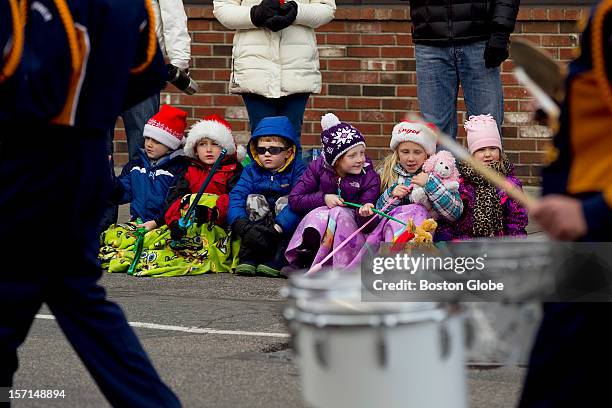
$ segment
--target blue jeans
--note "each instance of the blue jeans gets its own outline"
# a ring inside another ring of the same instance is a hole
[[[105,290],[96,283],[102,274],[98,257],[100,219],[106,198],[111,189],[108,162],[105,152],[106,136],[103,132],[89,133],[61,126],[27,127],[20,123],[12,127],[2,123],[0,137],[0,212],[6,215],[0,225],[0,247],[5,255],[0,268],[0,324],[0,387],[12,386],[14,372],[18,369],[17,349],[24,341],[41,304],[46,303],[55,316],[60,327],[112,406],[127,407],[179,407],[180,403],[172,391],[162,382],[119,306],[106,299]],[[23,154],[23,146],[12,138],[3,139],[3,135],[12,135],[17,131],[26,135],[33,144],[49,139],[54,141],[37,160],[32,160]],[[70,262],[61,262],[61,248],[69,248]],[[56,262],[57,272],[49,274],[48,262]],[[29,257],[16,256],[29,249]]]
[[[298,93],[279,98],[267,98],[263,96],[255,94],[242,94],[243,99],[248,112],[252,132],[263,118],[274,116],[286,116],[293,125],[299,138],[300,138],[305,109],[309,98],[310,93]],[[302,151],[300,146],[298,154]]]
[[[499,68],[486,69],[484,60],[485,41],[475,43],[453,45],[445,47],[439,47],[416,44],[415,49],[418,100],[421,112],[425,120],[433,123],[443,131],[455,139],[457,134],[457,101],[459,84],[461,84],[468,115],[491,114],[495,119],[501,132],[501,126],[503,122],[503,95],[501,77]]]

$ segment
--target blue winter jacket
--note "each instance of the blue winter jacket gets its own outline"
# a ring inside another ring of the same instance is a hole
[[[305,169],[305,165],[299,157],[296,161],[296,153],[300,147],[299,138],[288,118],[283,116],[264,118],[258,125],[252,135],[248,145],[247,151],[252,161],[243,171],[239,181],[230,193],[230,204],[228,214],[228,224],[231,225],[240,218],[249,218],[246,209],[246,201],[249,194],[261,194],[265,196],[272,210],[278,198],[289,195],[290,191],[297,182]],[[260,165],[255,149],[257,145],[256,140],[263,136],[279,136],[289,140],[294,146],[294,154],[284,167],[275,172],[267,170]],[[285,234],[292,234],[299,223],[300,217],[287,206],[276,216],[275,221],[280,226]]]
[[[182,148],[161,158],[156,164],[152,165],[144,150],[140,149],[140,158],[129,162],[124,167],[121,174],[116,181],[113,200],[118,204],[130,203],[131,220],[141,217],[143,222],[154,220],[159,226],[164,225],[165,199],[169,189],[179,175],[185,170],[187,163]]]

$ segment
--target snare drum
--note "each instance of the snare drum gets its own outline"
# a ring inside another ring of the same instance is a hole
[[[295,295],[283,312],[290,328],[306,401],[317,408],[370,407],[460,408],[467,406],[464,358],[464,327],[462,315],[436,303],[368,303],[359,301],[359,280],[353,276],[329,274],[318,279],[293,277],[286,295]],[[319,287],[312,291],[306,287]],[[325,282],[327,291],[322,288]]]

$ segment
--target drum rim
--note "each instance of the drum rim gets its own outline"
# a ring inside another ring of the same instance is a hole
[[[291,307],[287,307],[284,311],[283,315],[288,321],[319,328],[336,327],[373,327],[390,328],[402,325],[424,324],[432,322],[437,323],[441,322],[455,315],[444,308],[438,307],[439,308],[407,312],[395,312],[351,314],[333,313],[319,313],[306,311]]]

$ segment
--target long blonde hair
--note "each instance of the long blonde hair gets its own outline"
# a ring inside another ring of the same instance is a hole
[[[396,148],[393,153],[385,157],[382,163],[378,166],[377,171],[381,178],[381,193],[387,189],[398,180],[398,174],[394,170],[394,168],[399,161],[399,156]]]

